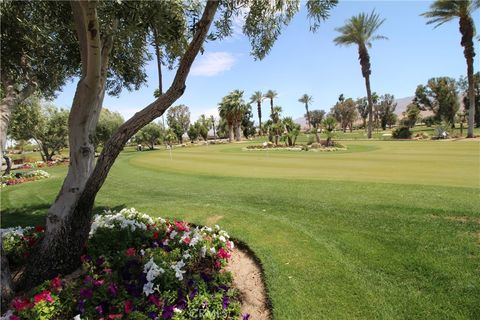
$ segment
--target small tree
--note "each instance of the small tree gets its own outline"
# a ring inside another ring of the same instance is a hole
[[[37,97],[31,97],[16,107],[12,115],[9,131],[12,138],[16,140],[28,140],[32,139],[36,142],[40,149],[41,154],[43,161],[50,161],[54,155],[58,153],[67,146],[68,128],[68,112],[50,105],[46,105]]]
[[[378,116],[382,130],[386,130],[387,125],[391,125],[395,124],[396,120],[396,116],[394,112],[396,108],[397,104],[393,95],[389,94],[384,94],[386,95],[381,96],[379,100],[378,106]]]
[[[208,137],[208,133],[210,129],[211,129],[213,124],[212,122],[212,118],[207,118],[203,113],[195,123],[199,136],[201,136],[204,141],[207,141]]]
[[[285,130],[283,137],[282,137],[288,146],[295,146],[297,138],[300,133],[300,125],[294,122],[292,118],[291,117],[287,117],[282,120]]]
[[[346,131],[349,126],[351,132],[353,128],[353,123],[357,118],[358,114],[356,110],[356,105],[354,101],[350,98],[344,100],[343,93],[339,98],[339,100],[331,110],[332,115],[340,124],[343,132],[347,132]]]
[[[409,128],[413,128],[419,119],[420,117],[420,110],[417,106],[416,104],[412,103],[407,106],[407,107],[405,112],[403,113],[404,119],[402,119],[402,123]]]
[[[333,140],[332,140],[334,136],[334,132],[337,123],[335,118],[333,116],[329,116],[323,120],[322,125],[324,127],[326,134],[327,138],[326,142],[326,146],[330,146],[333,145]]]
[[[184,105],[179,105],[169,109],[167,113],[167,122],[169,127],[173,130],[177,137],[177,140],[181,143],[183,143],[183,137],[184,133],[188,130],[190,123],[190,112],[188,107]]]
[[[242,118],[241,124],[242,132],[245,138],[247,139],[250,137],[255,135],[256,131],[256,130],[253,119],[252,121],[253,115],[250,105],[246,105],[247,109]]]
[[[198,122],[195,122],[192,126],[191,124],[188,130],[187,129],[187,134],[191,142],[192,143],[193,143],[198,139],[199,135],[198,126]]]
[[[99,146],[103,146],[113,134],[124,122],[124,120],[120,113],[111,111],[104,107],[101,111],[98,123],[95,131],[94,144],[95,152]]]
[[[137,133],[135,137],[135,141],[138,143],[144,143],[148,145],[150,150],[153,150],[155,145],[160,143],[162,136],[162,127],[158,124],[152,122],[144,127]]]
[[[322,122],[325,115],[325,111],[323,110],[312,110],[311,112],[310,110],[310,115],[311,125],[312,125],[314,129],[317,142],[318,143],[320,143],[320,139],[319,132],[318,132],[320,128]]]
[[[415,93],[414,103],[418,106],[420,110],[429,110],[433,112],[437,121],[447,121],[454,129],[455,121],[455,116],[459,109],[458,93],[456,80],[448,77],[439,77],[437,78],[431,78],[428,82],[426,86],[422,85],[418,86]]]

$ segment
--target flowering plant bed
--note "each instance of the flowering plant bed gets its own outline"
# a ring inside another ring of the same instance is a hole
[[[327,147],[324,140],[322,143],[314,143],[309,145],[299,144],[294,145],[296,146],[275,145],[271,143],[265,143],[261,145],[250,145],[243,149],[245,150],[276,150],[299,151],[343,151],[348,149],[345,146],[337,142],[332,142],[333,145]]]
[[[237,290],[232,287],[232,275],[224,269],[234,246],[227,233],[218,227],[194,227],[184,222],[152,218],[133,209],[124,209],[119,212],[107,212],[103,215],[95,215],[85,251],[81,258],[81,275],[67,281],[59,276],[44,283],[25,295],[14,298],[9,313],[4,315],[4,319],[174,319],[238,319],[240,315],[240,304]],[[43,228],[32,228],[24,229],[17,228],[4,230],[2,235],[6,252],[14,269],[22,264],[30,247],[43,236]]]
[[[30,181],[33,181],[48,178],[50,177],[50,174],[45,171],[41,170],[32,170],[34,171],[12,173],[8,175],[4,176],[1,177],[1,185],[2,187],[7,186],[14,185]]]

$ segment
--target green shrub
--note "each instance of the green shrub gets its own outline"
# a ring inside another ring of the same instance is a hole
[[[397,139],[409,139],[412,137],[412,133],[408,127],[407,126],[404,126],[396,128],[392,131],[392,138]]]

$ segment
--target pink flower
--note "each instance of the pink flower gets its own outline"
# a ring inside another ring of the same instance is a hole
[[[126,251],[126,255],[129,256],[135,256],[136,252],[136,249],[132,247],[133,248],[128,248]]]
[[[218,252],[218,255],[220,258],[227,259],[231,257],[231,254],[229,252],[222,248],[220,248]]]
[[[121,314],[109,314],[108,317],[108,319],[120,319],[124,316]]]
[[[186,244],[190,244],[191,240],[189,237],[187,237],[182,241]]]
[[[53,278],[50,283],[51,288],[57,291],[60,291],[62,288],[62,280],[58,276],[54,278]]]
[[[177,231],[188,231],[189,229],[185,224],[185,223],[180,222],[176,221],[175,220],[175,224]]]
[[[21,318],[15,315],[11,315],[9,318],[9,320],[21,320]]]
[[[11,304],[14,309],[18,312],[22,311],[33,306],[29,301],[29,300],[17,297],[15,298],[14,298]]]
[[[106,273],[104,274],[110,274],[108,275],[112,274],[112,269],[108,268],[106,268],[102,270]]]
[[[37,304],[43,301],[45,301],[51,303],[53,302],[50,291],[46,290],[34,296],[34,300],[35,304]]]
[[[94,286],[98,286],[96,287],[103,285],[105,282],[105,280],[101,279],[97,279],[99,280],[94,280],[93,282]]]
[[[131,313],[133,310],[133,305],[132,301],[128,300],[124,302],[124,312],[127,314]]]

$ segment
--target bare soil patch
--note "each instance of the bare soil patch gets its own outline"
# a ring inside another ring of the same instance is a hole
[[[240,291],[241,298],[241,314],[250,314],[250,320],[267,320],[271,319],[271,314],[268,305],[268,301],[262,275],[262,272],[260,267],[253,257],[245,250],[234,248],[231,259],[227,267],[227,271],[230,271],[233,275],[234,286]]]

